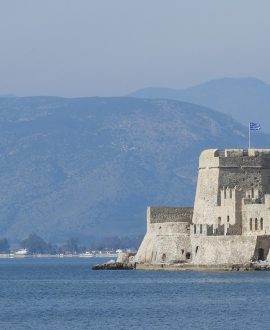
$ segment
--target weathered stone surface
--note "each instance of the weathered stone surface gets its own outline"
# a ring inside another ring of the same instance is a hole
[[[186,262],[196,265],[241,264],[256,260],[267,260],[270,244],[270,149],[226,149],[222,151],[215,149],[202,151],[200,158],[198,180],[194,208],[149,207],[147,213],[147,232],[135,258],[137,262],[152,264]]]

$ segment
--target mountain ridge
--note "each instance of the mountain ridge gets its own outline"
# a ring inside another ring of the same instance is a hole
[[[206,148],[242,147],[247,146],[247,129],[228,116],[207,108],[185,102],[170,100],[152,100],[123,97],[106,98],[98,97],[93,98],[19,97],[0,99],[0,237],[6,237],[12,241],[20,241],[33,232],[53,242],[63,242],[69,237],[79,237],[86,242],[89,237],[135,235],[145,231],[145,221],[146,207],[150,205],[186,206],[193,205],[199,153]],[[263,147],[270,145],[270,136],[259,133],[253,135],[254,146]]]
[[[225,78],[208,81],[204,83],[183,89],[156,88],[154,87],[146,88],[138,90],[129,94],[129,96],[141,98],[161,98],[172,99],[189,102],[195,104],[201,105],[232,116],[235,119],[244,125],[248,125],[248,121],[257,121],[261,123],[265,132],[270,133],[269,111],[270,97],[270,84],[255,78],[250,77],[246,78]]]

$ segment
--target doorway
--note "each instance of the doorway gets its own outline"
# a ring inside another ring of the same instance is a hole
[[[264,249],[263,248],[259,248],[258,251],[258,260],[264,261],[265,260],[265,256]]]

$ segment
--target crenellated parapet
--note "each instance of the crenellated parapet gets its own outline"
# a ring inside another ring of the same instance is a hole
[[[270,149],[227,149],[223,150],[213,149],[209,149],[203,151],[200,156],[199,161],[199,169],[207,168],[222,167],[224,166],[230,168],[248,166],[259,168],[257,167],[269,168],[270,156]]]

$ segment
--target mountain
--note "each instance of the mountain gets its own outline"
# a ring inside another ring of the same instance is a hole
[[[72,99],[52,97],[0,98],[0,237],[6,237],[13,241],[19,241],[34,232],[47,240],[62,242],[70,237],[77,237],[86,242],[90,237],[118,235],[134,235],[145,231],[146,205],[193,205],[199,154],[203,148],[243,147],[247,146],[247,133],[245,128],[228,116],[200,106],[172,100],[154,100],[130,98],[80,98]],[[255,132],[254,137],[254,144],[260,148],[270,144],[270,136]]]
[[[205,106],[232,116],[235,119],[247,127],[249,121],[253,121],[261,123],[264,132],[270,133],[270,117],[269,113],[270,109],[270,85],[260,80],[253,78],[234,79],[232,78],[223,78],[225,79],[214,80],[189,88],[180,90],[165,88],[147,88],[136,91],[130,94],[130,96],[141,98],[162,98],[179,100],[193,103]]]

